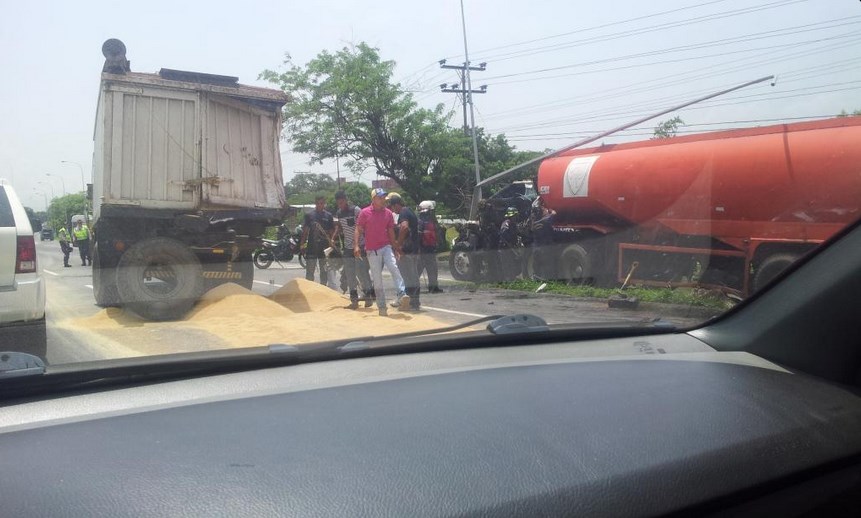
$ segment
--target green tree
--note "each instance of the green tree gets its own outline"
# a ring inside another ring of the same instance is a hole
[[[304,66],[296,66],[288,55],[285,61],[287,72],[265,70],[260,77],[280,86],[292,99],[284,108],[285,131],[294,151],[307,154],[317,161],[339,157],[347,157],[346,166],[358,173],[370,167],[376,168],[378,175],[396,180],[413,199],[423,199],[430,190],[442,150],[446,148],[448,131],[447,119],[440,104],[433,110],[419,108],[411,96],[392,80],[394,62],[382,60],[377,49],[361,43],[332,53],[324,51]]]
[[[42,224],[46,219],[39,217],[39,213],[38,213],[33,209],[29,207],[24,207],[32,229],[35,231],[40,231]]]
[[[435,183],[434,199],[443,205],[443,209],[438,209],[438,213],[444,211],[453,216],[467,216],[475,184],[474,161],[471,136],[465,136],[462,131],[453,129],[448,132],[448,148],[440,160],[439,171]],[[489,135],[481,128],[476,128],[481,178],[487,178],[543,154],[535,151],[520,151],[510,144],[503,134],[493,136]],[[500,189],[512,181],[524,179],[534,179],[537,175],[537,164],[521,170],[483,190],[483,194],[487,195]]]
[[[652,139],[656,139],[671,138],[676,136],[679,127],[684,125],[684,121],[678,116],[673,118],[659,123],[654,129],[653,135]]]
[[[857,109],[850,113],[849,113],[844,109],[836,116],[838,117],[857,116],[861,116],[861,109]]]
[[[297,173],[285,186],[285,193],[289,204],[313,204],[316,193],[332,194],[333,195],[337,188],[337,181],[327,174]]]
[[[81,193],[69,194],[59,197],[53,199],[48,207],[47,218],[53,229],[59,229],[61,226],[68,227],[71,217],[75,215],[84,214],[85,200],[85,195]]]

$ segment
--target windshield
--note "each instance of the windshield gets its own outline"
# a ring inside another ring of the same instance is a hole
[[[8,227],[0,255],[9,266],[0,294],[2,349],[32,352],[54,365],[84,361],[351,339],[436,330],[495,316],[531,313],[552,325],[663,322],[683,328],[700,325],[766,288],[788,268],[861,216],[861,24],[859,3],[803,0],[619,1],[611,11],[596,3],[550,1],[500,5],[488,1],[384,2],[234,3],[59,4],[50,9],[22,2],[2,22],[3,57],[0,178],[16,197],[0,196],[0,226]],[[12,213],[30,217],[33,236],[15,235]],[[483,330],[485,321],[456,332]]]

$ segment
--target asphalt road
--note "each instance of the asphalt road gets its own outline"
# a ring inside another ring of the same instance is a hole
[[[443,266],[440,270],[440,283],[444,290],[441,294],[422,293],[422,306],[427,313],[445,323],[456,324],[487,316],[526,313],[540,315],[550,323],[584,323],[626,320],[635,321],[660,317],[681,326],[691,325],[703,320],[706,315],[699,311],[660,305],[646,305],[637,310],[609,309],[603,300],[579,300],[568,297],[493,289],[476,289],[471,285],[454,282]],[[75,249],[70,261],[71,267],[64,269],[59,244],[55,241],[37,241],[38,257],[46,280],[47,292],[46,314],[48,342],[48,361],[53,364],[86,361],[137,355],[142,353],[121,343],[110,341],[80,328],[64,325],[71,321],[95,315],[102,310],[94,304],[91,267],[83,267]],[[255,270],[254,291],[263,295],[269,295],[292,279],[304,276],[304,271],[295,260],[281,264],[276,263],[266,270]],[[177,336],[167,340],[184,340],[184,350],[196,349],[195,336],[182,336],[178,326]],[[392,299],[391,285],[387,276],[385,283]],[[201,344],[198,349],[207,350],[206,346]],[[422,286],[426,289],[426,281],[423,277]]]

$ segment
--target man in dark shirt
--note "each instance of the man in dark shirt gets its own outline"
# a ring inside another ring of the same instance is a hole
[[[334,237],[335,227],[332,214],[325,210],[326,206],[326,197],[318,194],[315,199],[315,211],[305,214],[303,225],[303,234],[300,241],[300,248],[307,247],[305,252],[306,262],[306,280],[314,281],[315,268],[319,265],[320,273],[320,284],[328,285],[328,274],[324,250],[329,247]]]
[[[397,193],[388,193],[387,200],[392,211],[398,215],[397,243],[402,252],[398,260],[398,269],[403,277],[406,294],[409,298],[409,304],[401,304],[399,308],[402,311],[416,311],[420,310],[419,248],[418,219],[414,212],[405,206],[402,197]]]

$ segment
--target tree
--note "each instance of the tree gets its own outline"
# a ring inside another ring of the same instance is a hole
[[[838,117],[857,116],[861,116],[861,109],[857,109],[850,113],[849,113],[844,109],[836,116]]]
[[[337,182],[329,175],[325,174],[303,173],[297,173],[285,186],[285,193],[289,204],[310,204],[314,202],[314,198],[317,193],[332,194],[337,190]]]
[[[73,194],[69,194],[59,197],[53,199],[48,207],[47,216],[52,228],[58,229],[62,226],[64,227],[69,225],[72,216],[84,214],[85,202],[85,197],[84,193],[77,193]]]
[[[449,147],[441,158],[435,184],[435,199],[443,205],[451,215],[465,216],[469,209],[475,184],[474,161],[471,136],[465,136],[460,129],[452,129],[448,131]],[[520,151],[510,144],[502,133],[494,136],[489,135],[481,128],[476,128],[479,154],[480,171],[482,178],[486,178],[534,158],[543,153],[532,151]],[[484,190],[485,194],[494,192],[514,180],[534,179],[537,174],[537,165],[517,171],[509,178],[502,180],[497,185],[490,185]]]
[[[654,129],[653,135],[652,139],[656,139],[671,138],[676,136],[679,126],[684,125],[684,121],[678,116],[673,118],[659,123]]]
[[[42,222],[46,219],[39,217],[39,213],[38,213],[29,207],[24,207],[32,229],[36,231],[40,230],[42,226]]]
[[[338,157],[348,158],[345,165],[357,173],[373,166],[379,175],[396,180],[413,199],[422,199],[429,190],[442,150],[447,146],[448,123],[441,104],[433,110],[418,108],[412,97],[392,80],[394,62],[382,60],[377,49],[361,43],[333,53],[325,50],[303,67],[296,66],[288,55],[285,61],[288,71],[281,73],[266,69],[259,77],[279,85],[292,99],[284,107],[285,132],[295,152],[308,154],[316,161]]]

